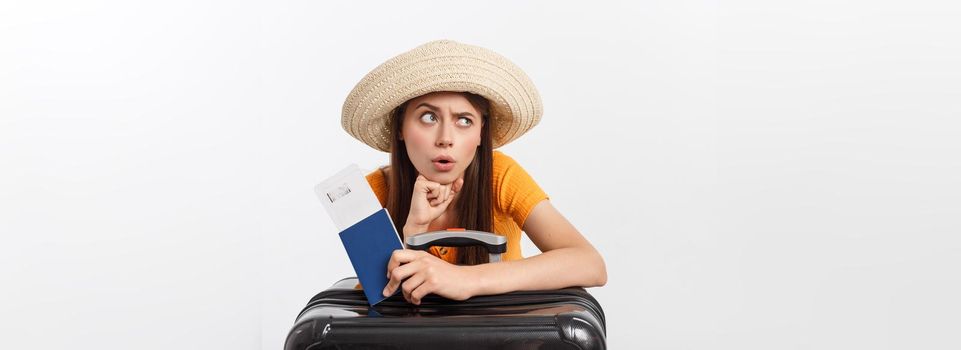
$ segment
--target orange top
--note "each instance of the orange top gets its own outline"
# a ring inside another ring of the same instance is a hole
[[[493,189],[493,232],[507,237],[507,251],[501,256],[502,260],[517,260],[522,258],[520,239],[523,225],[533,208],[542,201],[549,198],[533,179],[515,160],[499,151],[493,151],[493,177],[492,181]],[[386,180],[380,170],[376,170],[365,176],[382,206],[386,206],[388,192]],[[443,249],[435,246],[431,253],[449,262],[456,262],[456,248]]]

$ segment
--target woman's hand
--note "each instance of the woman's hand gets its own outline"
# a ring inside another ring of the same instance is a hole
[[[422,175],[418,175],[415,182],[411,200],[411,204],[406,226],[420,233],[426,230],[429,224],[445,212],[455,195],[459,192],[463,185],[463,178],[459,178],[452,183],[448,184],[442,184],[431,181]],[[405,229],[405,236],[408,232]]]
[[[388,276],[389,280],[383,292],[384,296],[390,296],[400,287],[406,300],[418,306],[424,296],[433,293],[454,300],[466,300],[472,296],[476,287],[477,277],[473,276],[469,266],[460,266],[451,264],[424,251],[404,249],[394,251],[388,264]]]

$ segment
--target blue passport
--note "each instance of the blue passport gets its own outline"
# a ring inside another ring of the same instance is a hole
[[[374,213],[339,233],[342,242],[369,303],[372,306],[385,299],[382,293],[388,281],[387,275],[387,264],[394,250],[403,249],[400,239],[392,222],[386,208],[374,212]]]

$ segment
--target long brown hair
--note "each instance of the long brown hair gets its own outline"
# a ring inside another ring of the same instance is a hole
[[[462,92],[468,100],[482,115],[481,142],[470,165],[465,169],[463,186],[459,192],[455,210],[458,227],[473,230],[492,232],[493,226],[493,195],[492,182],[493,172],[492,120],[489,116],[489,102],[482,96],[466,92]],[[392,220],[403,240],[403,230],[409,213],[414,184],[418,173],[410,159],[403,141],[399,139],[407,106],[410,100],[391,111],[390,128],[391,132],[390,139],[391,150],[390,169],[387,180],[388,186],[387,208],[392,217]],[[457,252],[457,263],[463,265],[472,265],[489,262],[488,252],[483,247],[458,247]]]

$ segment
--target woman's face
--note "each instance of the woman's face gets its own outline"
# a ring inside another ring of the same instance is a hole
[[[461,176],[472,161],[481,142],[482,116],[462,93],[454,92],[434,92],[416,98],[408,102],[404,115],[400,138],[404,143],[410,159],[419,174],[423,175],[429,180],[443,184],[451,183]]]

